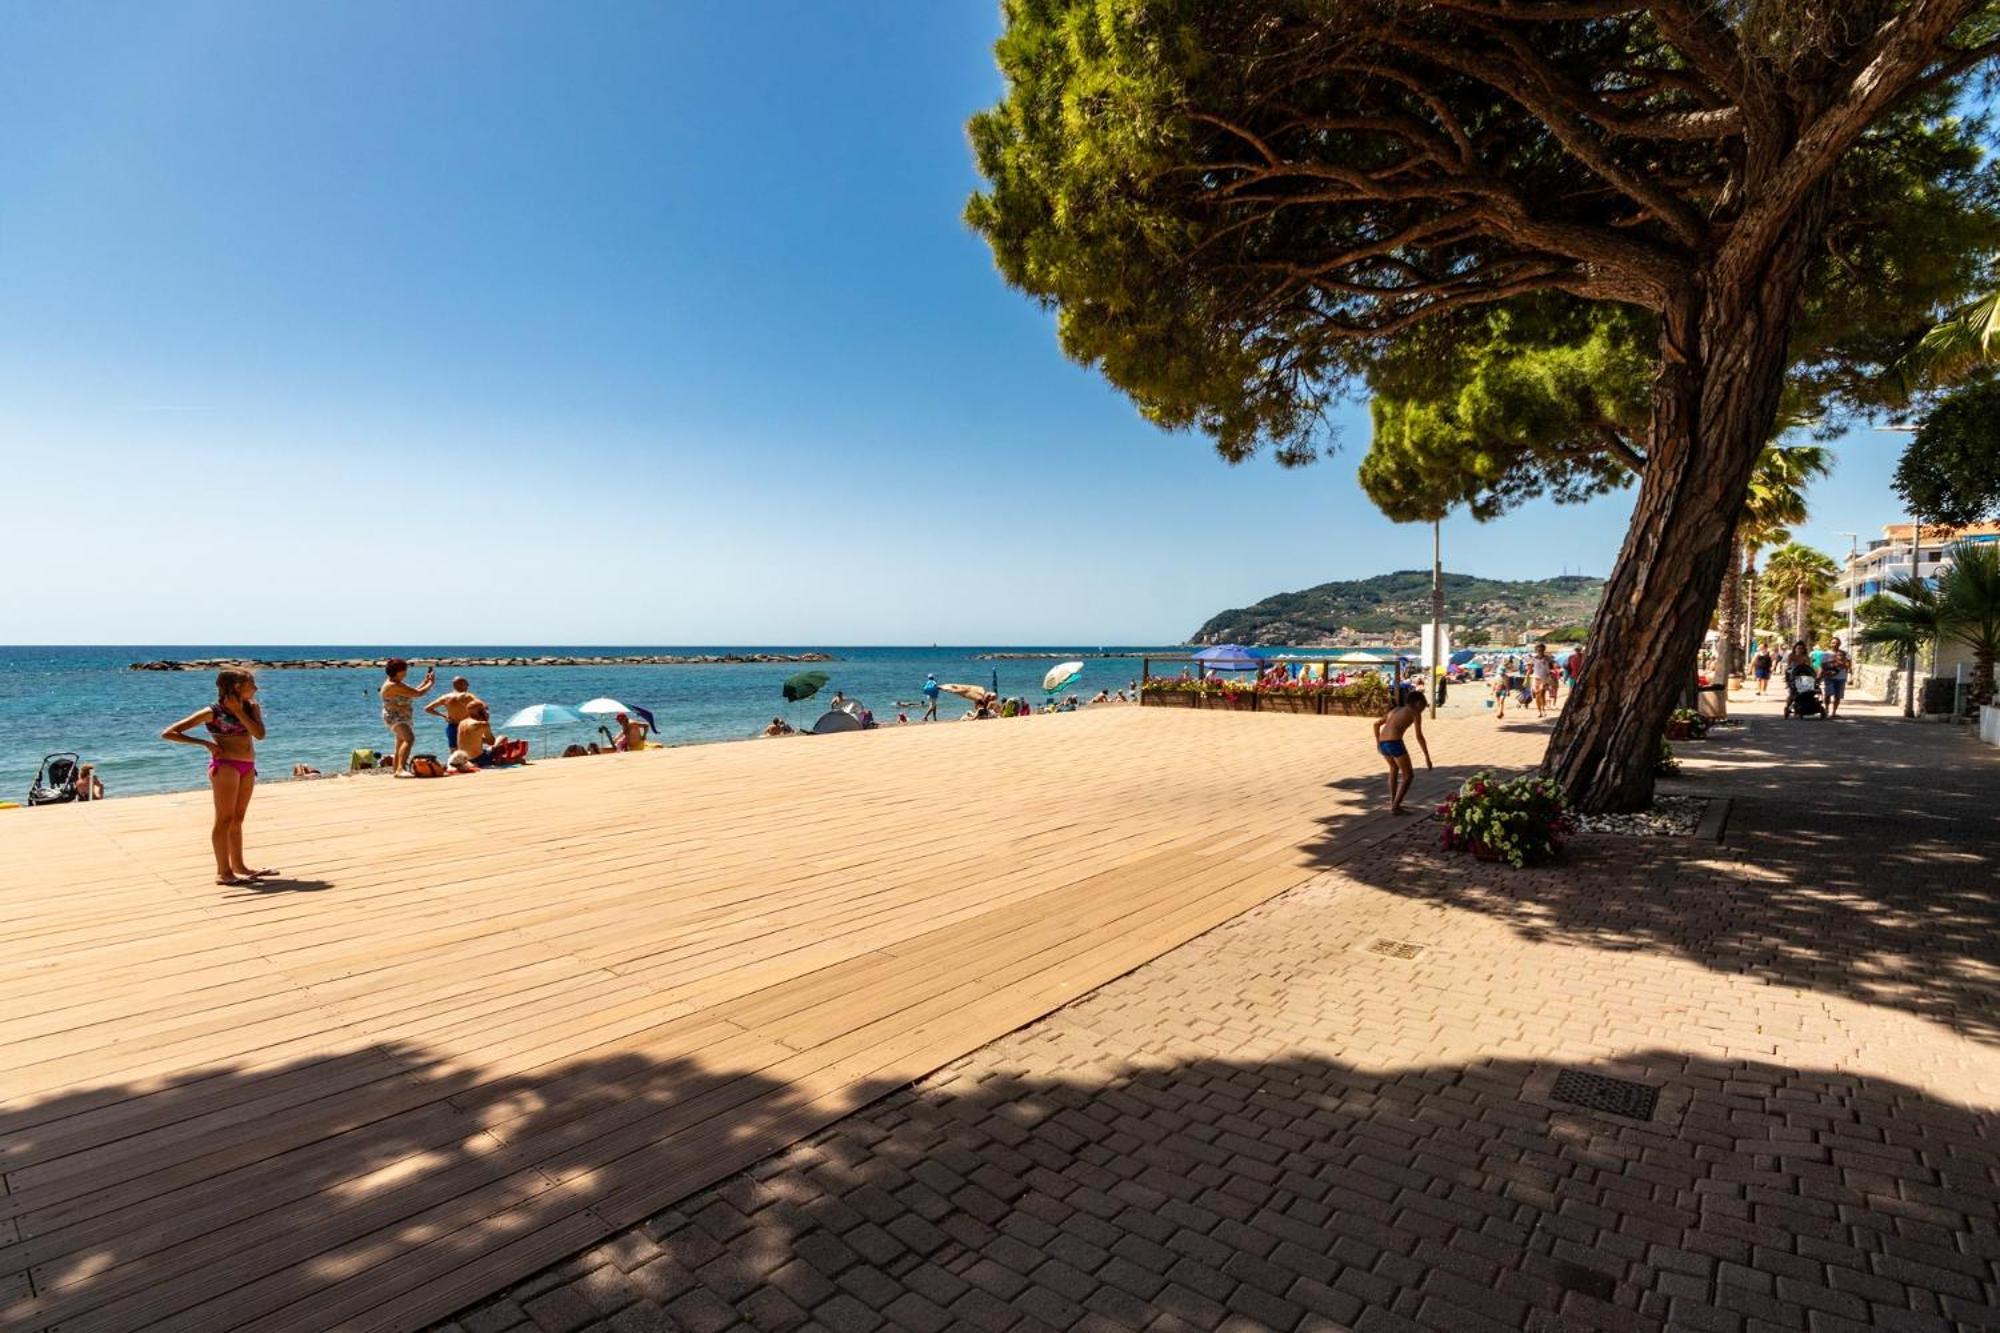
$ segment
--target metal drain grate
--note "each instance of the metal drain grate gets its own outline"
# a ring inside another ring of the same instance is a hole
[[[1379,939],[1369,947],[1368,951],[1380,955],[1407,960],[1416,958],[1421,954],[1424,946],[1408,942],[1388,939]]]
[[[1660,1089],[1652,1086],[1573,1070],[1564,1070],[1556,1077],[1550,1095],[1556,1100],[1633,1120],[1651,1121],[1657,1107]]]

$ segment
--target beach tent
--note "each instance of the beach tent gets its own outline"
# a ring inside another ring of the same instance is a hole
[[[863,725],[857,713],[840,709],[825,712],[811,728],[811,734],[819,735],[863,730]]]
[[[1207,669],[1230,671],[1259,669],[1264,663],[1263,655],[1256,650],[1235,644],[1222,644],[1203,649],[1193,655],[1195,661]]]

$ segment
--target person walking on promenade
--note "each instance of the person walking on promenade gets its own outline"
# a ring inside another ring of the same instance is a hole
[[[257,780],[254,746],[267,735],[260,708],[254,700],[258,686],[251,672],[226,668],[216,675],[217,702],[185,717],[160,733],[164,741],[200,746],[209,752],[208,776],[215,805],[211,841],[216,861],[218,884],[233,885],[277,874],[275,868],[250,868],[243,850],[243,823]],[[197,725],[205,727],[212,739],[189,736],[185,733]]]
[[[1544,716],[1554,693],[1555,662],[1546,642],[1537,642],[1528,662],[1533,688],[1533,701],[1537,709],[1538,716]]]
[[[405,658],[389,658],[385,664],[385,678],[378,691],[382,706],[382,720],[394,738],[392,775],[407,776],[409,756],[414,742],[413,715],[413,701],[429,693],[435,682],[435,667],[428,668],[420,686],[413,687],[404,682],[410,665]]]
[[[922,694],[925,700],[925,707],[921,720],[926,722],[938,720],[938,705],[941,688],[934,674],[927,674],[922,690]]]
[[[1404,802],[1413,779],[1413,766],[1404,737],[1405,731],[1412,731],[1425,757],[1427,770],[1433,766],[1421,725],[1423,711],[1429,706],[1423,691],[1412,688],[1373,725],[1378,752],[1388,764],[1391,814],[1405,814]]]
[[[1851,660],[1844,650],[1841,638],[1835,637],[1821,659],[1819,678],[1825,702],[1826,715],[1830,718],[1838,715],[1851,667]]]
[[[1755,684],[1755,693],[1760,696],[1765,693],[1772,674],[1774,662],[1770,647],[1767,643],[1760,646],[1752,662],[1752,667]]]
[[[458,749],[458,731],[470,715],[473,705],[482,702],[470,691],[468,679],[459,675],[451,680],[452,689],[426,705],[423,711],[431,715],[442,716],[445,722],[446,753]]]

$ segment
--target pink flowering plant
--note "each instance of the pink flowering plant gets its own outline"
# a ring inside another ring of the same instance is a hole
[[[1443,845],[1447,850],[1463,850],[1491,859],[1503,860],[1518,868],[1543,863],[1557,855],[1574,829],[1561,787],[1550,779],[1532,775],[1502,780],[1486,769],[1469,777],[1459,790],[1437,809],[1444,826]]]

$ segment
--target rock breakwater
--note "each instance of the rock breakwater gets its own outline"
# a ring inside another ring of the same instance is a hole
[[[533,668],[581,666],[653,666],[811,663],[836,661],[836,657],[819,651],[793,654],[769,653],[676,655],[562,655],[411,658],[413,667],[434,665],[441,669],[522,667]],[[129,664],[130,670],[168,672],[234,669],[270,670],[382,669],[383,658],[324,659],[277,659],[203,658],[180,660],[166,659]]]

